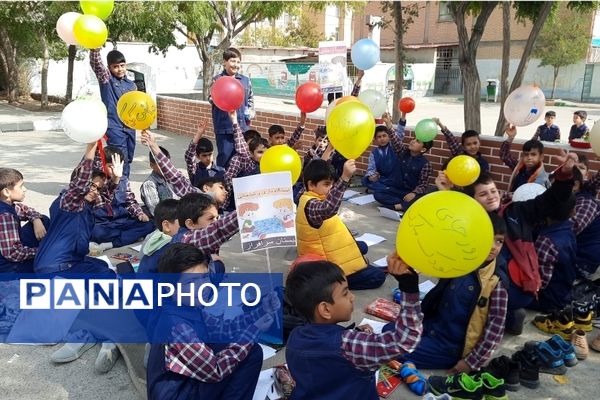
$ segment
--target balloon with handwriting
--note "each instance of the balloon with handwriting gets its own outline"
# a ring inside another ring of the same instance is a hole
[[[289,171],[291,174],[292,184],[296,183],[300,175],[302,168],[302,162],[297,152],[293,149],[286,145],[275,145],[266,150],[260,161],[260,169],[261,173],[265,173]]]
[[[532,124],[543,115],[545,104],[545,96],[543,92],[539,87],[532,85],[526,85],[518,88],[509,94],[505,102],[503,110],[506,120],[516,126],[526,126]]]
[[[326,122],[326,126],[328,137],[334,148],[338,152],[347,159],[356,159],[369,147],[373,139],[375,124],[373,115],[367,106],[359,101],[349,101],[344,103],[336,105]]]
[[[139,91],[130,91],[121,96],[117,104],[117,112],[119,117],[124,124],[130,128],[138,130],[148,129],[152,124],[156,117],[156,104],[149,94]]]
[[[75,38],[80,45],[88,49],[96,49],[102,47],[106,41],[108,36],[108,31],[104,22],[99,18],[93,15],[81,15],[75,22],[73,26],[73,30]]]
[[[321,90],[320,85],[314,82],[308,82],[303,84],[297,88],[295,98],[296,104],[301,111],[307,113],[313,112],[320,108],[323,101],[323,94]]]
[[[67,105],[64,109],[61,116],[62,126],[67,136],[76,141],[82,143],[89,143],[94,142],[103,137],[107,130],[108,121],[106,108],[102,101],[95,99],[77,99]]]
[[[445,171],[446,174],[449,180],[455,185],[463,187],[470,185],[478,179],[481,171],[480,166],[476,159],[467,155],[458,155],[450,160]]]
[[[61,15],[57,21],[56,28],[57,33],[60,38],[68,45],[78,45],[78,42],[75,36],[73,31],[75,22],[82,14],[75,12],[68,12]]]
[[[113,10],[114,6],[114,0],[100,0],[92,1],[80,0],[80,6],[84,14],[94,15],[103,20],[106,20],[111,14]]]
[[[426,275],[442,278],[451,278],[466,275],[480,266],[488,256],[492,247],[494,235],[492,225],[489,216],[482,206],[474,199],[462,193],[453,191],[439,191],[426,195],[418,200],[407,209],[400,223],[396,240],[396,246],[397,254],[410,266]]]

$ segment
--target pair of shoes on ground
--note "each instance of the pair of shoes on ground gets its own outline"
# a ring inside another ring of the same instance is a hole
[[[428,380],[429,391],[437,396],[445,394],[450,396],[454,399],[477,400],[508,400],[503,379],[499,379],[488,372],[475,372],[470,374],[462,373],[449,376],[431,376]]]
[[[574,331],[581,330],[585,332],[590,332],[593,328],[592,324],[593,312],[590,304],[574,303],[573,307],[568,307],[562,310],[553,312],[549,314],[537,315],[532,322],[534,326],[546,333],[557,334],[566,340],[570,340]]]
[[[61,348],[55,351],[50,357],[51,361],[58,363],[64,363],[73,361],[79,358],[87,351],[95,346],[97,342],[96,338],[89,332],[85,330],[82,330],[71,333],[68,338],[69,342],[64,344]],[[101,374],[109,372],[113,367],[119,357],[120,353],[116,345],[110,342],[104,342],[95,361],[95,371]]]

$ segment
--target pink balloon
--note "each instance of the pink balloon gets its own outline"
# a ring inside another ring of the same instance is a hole
[[[79,45],[75,38],[73,28],[75,22],[82,14],[75,12],[67,12],[60,16],[57,22],[56,26],[56,30],[60,38],[68,45]]]

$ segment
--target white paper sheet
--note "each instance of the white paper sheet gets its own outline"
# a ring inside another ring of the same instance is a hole
[[[367,194],[369,195],[357,196],[359,197],[354,197],[348,200],[350,203],[358,205],[363,205],[375,202],[374,196],[371,194]]]
[[[382,258],[377,260],[373,262],[373,265],[384,268],[387,267],[387,261],[386,257],[382,257]]]
[[[273,372],[273,368],[271,368],[260,372],[259,376],[254,395],[253,396],[253,400],[265,400],[270,392],[274,382]]]
[[[363,325],[366,324],[370,325],[373,329],[373,332],[378,334],[382,333],[383,326],[384,327],[387,323],[388,322],[383,322],[370,319],[366,318],[363,318],[359,325]]]
[[[381,216],[390,219],[397,221],[400,221],[403,214],[403,213],[383,207],[378,207]]]
[[[343,195],[343,200],[347,200],[350,199],[350,198],[360,194],[360,192],[353,190],[349,189],[345,191]]]
[[[98,256],[94,258],[100,259],[106,262],[107,263],[109,268],[115,272],[116,272],[116,268],[112,263],[107,255],[101,255],[103,256]]]
[[[263,361],[264,361],[276,355],[276,350],[273,348],[263,344],[259,344],[262,349],[263,353]]]
[[[419,288],[420,296],[421,299],[425,297],[425,296],[435,285],[436,284],[431,281],[427,280],[419,284]]]
[[[142,247],[142,244],[138,244],[140,245],[136,245],[128,246],[132,249],[136,251],[140,252]]]
[[[369,247],[380,243],[386,240],[384,237],[377,235],[369,233],[364,233],[364,234],[360,236],[355,238],[356,241],[362,241],[366,243]]]

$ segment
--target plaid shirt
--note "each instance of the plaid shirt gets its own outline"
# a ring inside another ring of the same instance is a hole
[[[234,145],[236,153],[231,159],[228,167],[224,175],[224,179],[228,189],[231,189],[232,179],[238,176],[242,171],[249,172],[255,170],[257,167],[258,163],[251,158],[251,154],[248,145],[245,140],[238,124],[234,124]]]
[[[104,84],[108,82],[110,77],[110,72],[104,65],[101,58],[100,51],[98,50],[90,50],[90,65],[96,76],[100,84]]]
[[[75,170],[76,172],[73,177],[65,194],[61,197],[60,204],[61,209],[68,212],[79,212],[83,210],[85,206],[85,196],[88,192],[88,185],[91,179],[93,168],[93,161],[91,160],[83,159]]]
[[[237,217],[237,212],[234,211],[221,218],[204,228],[189,230],[182,236],[182,243],[188,243],[193,245],[202,251],[206,254],[218,254],[219,252],[220,246],[228,240],[239,231]]]
[[[596,218],[600,217],[600,204],[598,201],[591,197],[580,195],[576,195],[575,215],[570,219],[573,223],[573,230],[576,236],[578,235],[592,223]]]
[[[501,159],[507,167],[508,167],[512,170],[513,170],[517,167],[518,163],[518,159],[517,159],[512,155],[510,151],[511,145],[512,142],[505,140],[501,145],[499,153]]]
[[[214,334],[212,322],[219,321],[218,325],[226,330],[230,329],[245,330],[239,343],[232,343],[227,347],[215,354],[212,349],[198,338],[192,327],[184,323],[177,324],[172,331],[175,342],[165,345],[165,365],[166,369],[178,374],[186,376],[203,382],[212,383],[220,382],[228,376],[232,374],[235,369],[247,356],[253,345],[259,331],[252,324],[257,318],[257,312],[241,315],[241,316],[232,320],[231,324],[224,324],[222,318],[214,318],[203,312],[207,326],[207,331]]]
[[[445,137],[448,146],[451,152],[452,156],[455,156],[463,153],[463,148],[461,144],[460,144],[458,140],[447,127],[443,127],[441,131]]]
[[[584,183],[583,189],[592,193],[595,195],[600,189],[600,171],[596,173],[596,174],[593,178],[585,182]]]
[[[0,237],[0,254],[9,261],[20,262],[34,258],[37,252],[37,248],[25,246],[22,243],[20,237],[20,221],[32,221],[42,217],[36,210],[21,203],[14,203],[14,207],[19,219],[15,219],[14,215],[7,213],[0,214],[0,231],[2,234]]]
[[[394,152],[400,157],[412,157],[407,145],[403,143],[404,133],[406,122],[406,120],[401,120],[397,125],[395,134],[388,127],[388,133]],[[427,161],[421,170],[418,185],[411,191],[416,194],[421,194],[427,192],[430,177],[433,172],[432,165]]]
[[[558,250],[552,241],[547,237],[543,235],[539,235],[535,242],[535,247],[538,258],[539,268],[540,266],[541,284],[541,289],[545,288],[550,282],[553,272],[554,266],[558,259],[559,254]]]
[[[409,294],[403,293],[401,304],[401,310],[396,320],[394,330],[379,334],[369,333],[353,330],[345,330],[342,334],[342,342],[341,347],[345,358],[360,370],[377,370],[383,364],[394,359],[402,354],[410,353],[415,350],[420,340],[422,331],[422,316],[418,294]]]
[[[114,184],[113,180],[108,178],[106,188],[100,191],[100,196],[96,200],[93,208],[105,208],[108,210],[112,210],[112,202],[114,199],[114,194],[119,185]],[[131,190],[129,182],[128,180],[125,187],[126,197],[124,207],[131,216],[136,218],[145,214],[143,210],[137,201],[134,194]]]
[[[190,143],[185,153],[184,152],[184,157],[189,178],[191,179],[195,175],[199,165],[199,163],[196,159],[196,144],[194,144],[192,140]],[[214,166],[214,162],[213,164],[206,168],[210,168]]]
[[[491,293],[487,321],[483,333],[481,337],[472,350],[463,360],[474,370],[481,368],[492,355],[494,351],[502,340],[505,327],[505,322],[507,311],[508,293],[500,281]]]
[[[293,148],[299,140],[305,128],[304,126],[298,125],[290,138],[288,139],[287,144],[288,146]]]
[[[305,214],[311,226],[320,227],[324,221],[336,215],[343,199],[343,194],[350,184],[340,179],[338,179],[331,188],[328,194],[324,200],[316,199],[310,199],[305,206]]]
[[[161,152],[155,155],[155,159],[165,179],[170,186],[174,194],[180,197],[182,197],[189,193],[202,193],[202,191],[192,185],[190,180],[175,167],[170,159]]]

